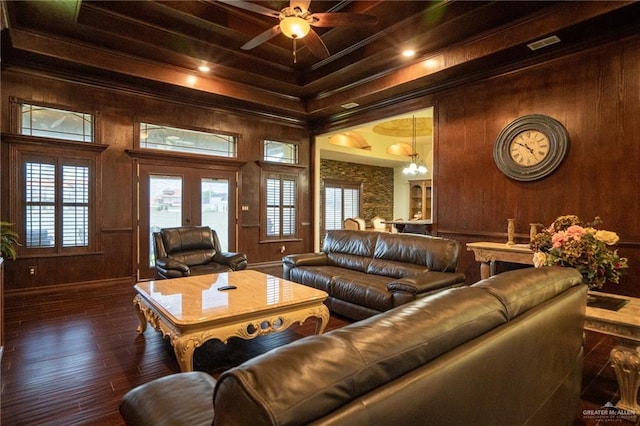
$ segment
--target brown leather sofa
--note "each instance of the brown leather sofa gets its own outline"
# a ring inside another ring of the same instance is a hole
[[[323,290],[329,295],[325,303],[331,311],[358,320],[383,312],[413,300],[447,288],[465,285],[465,275],[456,271],[460,247],[458,241],[421,235],[383,233],[371,231],[333,230],[327,232],[321,253],[291,254],[283,258],[283,275],[285,279]]]
[[[216,232],[207,226],[188,226],[184,227],[165,228],[153,233],[155,256],[155,266],[157,278],[176,278],[185,276],[217,273],[247,269],[247,256],[243,253],[223,252]]]
[[[454,288],[408,303],[386,312],[318,336],[310,336],[263,354],[223,373],[217,381],[204,372],[179,373],[161,378],[131,390],[121,399],[120,412],[128,425],[392,425],[571,425],[577,414],[581,383],[583,330],[587,291],[580,274],[572,268],[547,267],[516,270],[497,275],[468,287]]]

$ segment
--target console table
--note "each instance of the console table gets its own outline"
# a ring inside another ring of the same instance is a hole
[[[399,233],[409,233],[427,235],[431,235],[432,231],[432,220],[421,220],[401,220],[385,221],[385,224],[389,224],[393,225],[397,229]]]
[[[529,244],[520,244],[508,245],[505,243],[483,242],[466,243],[467,251],[473,251],[475,256],[476,261],[481,262],[480,269],[481,280],[496,274],[495,263],[496,261],[515,263],[533,265],[533,251],[529,248]]]
[[[637,400],[640,383],[640,299],[626,296],[590,291],[591,296],[600,296],[628,300],[628,303],[616,311],[588,306],[586,308],[585,329],[614,336],[618,344],[610,351],[610,360],[616,374],[620,392],[620,400],[616,403],[617,408],[634,412],[636,416],[640,415],[640,406]]]

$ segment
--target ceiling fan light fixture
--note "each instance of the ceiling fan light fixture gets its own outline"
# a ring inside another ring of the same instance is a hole
[[[304,19],[296,16],[284,17],[280,22],[280,29],[284,35],[292,39],[299,39],[305,37],[309,33],[310,29],[310,24]]]

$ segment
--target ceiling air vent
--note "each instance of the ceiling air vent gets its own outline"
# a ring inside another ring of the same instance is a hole
[[[535,41],[526,45],[533,51],[558,43],[560,40],[556,35]]]

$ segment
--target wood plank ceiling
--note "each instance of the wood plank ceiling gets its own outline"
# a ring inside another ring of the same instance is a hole
[[[242,9],[230,3],[211,0],[184,1],[8,1],[2,0],[2,66],[34,66],[72,78],[84,78],[141,90],[168,91],[187,96],[195,103],[212,104],[222,101],[230,107],[279,116],[319,125],[338,121],[354,113],[420,95],[494,72],[528,64],[579,49],[621,33],[638,31],[638,4],[630,1],[597,2],[523,1],[312,1],[309,8],[313,12],[352,12],[377,16],[376,25],[350,25],[331,28],[314,28],[330,52],[329,58],[319,59],[299,39],[294,64],[292,40],[281,34],[250,50],[241,50],[243,44],[277,24],[278,19]],[[562,42],[534,52],[526,44],[556,34]],[[289,5],[288,1],[250,2],[278,11]],[[399,52],[406,47],[414,48],[416,56],[407,60]],[[340,106],[354,102],[361,106],[347,111]],[[206,74],[196,69],[205,64],[212,69]]]

